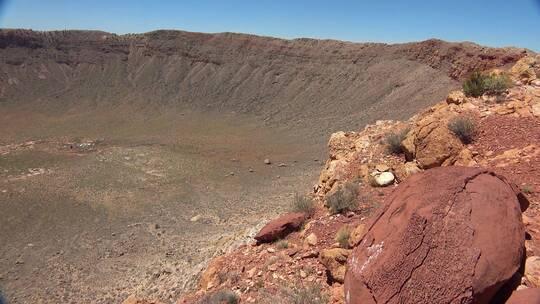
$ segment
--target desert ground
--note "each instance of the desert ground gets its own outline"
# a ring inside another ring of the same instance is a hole
[[[288,204],[295,192],[307,192],[315,181],[324,157],[324,146],[312,137],[293,134],[277,127],[266,127],[238,114],[217,115],[155,109],[150,113],[127,108],[104,111],[99,109],[43,112],[25,115],[27,109],[16,111],[3,107],[1,126],[0,192],[3,212],[2,219],[0,272],[3,292],[12,303],[46,302],[83,303],[117,303],[135,291],[165,299],[178,297],[179,293],[192,286],[194,276],[202,269],[209,258],[244,240],[266,219],[288,208]],[[265,164],[264,159],[271,159],[272,165]]]

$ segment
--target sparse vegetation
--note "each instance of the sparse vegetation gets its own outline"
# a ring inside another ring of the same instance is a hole
[[[234,292],[227,290],[221,290],[204,297],[199,301],[199,304],[237,304],[239,301],[238,297]]]
[[[322,292],[321,286],[315,285],[310,285],[308,286],[297,286],[292,288],[284,287],[281,290],[278,295],[269,296],[264,303],[269,304],[269,303],[292,304],[328,304],[328,295]]]
[[[462,142],[466,144],[470,143],[473,139],[475,134],[475,126],[473,122],[470,118],[464,117],[457,117],[448,122],[448,127]]]
[[[287,241],[285,240],[281,240],[276,243],[276,248],[280,250],[286,249],[289,248],[289,245]]]
[[[467,78],[463,84],[463,91],[467,96],[478,97],[486,93],[495,95],[500,94],[504,92],[508,89],[513,86],[513,82],[507,75],[503,74],[495,74],[487,75],[482,73],[478,71],[475,71]]]
[[[349,247],[349,240],[351,232],[351,228],[347,225],[345,225],[339,229],[336,235],[335,239],[341,248],[348,249]]]
[[[264,269],[266,269],[270,266],[274,264],[281,259],[277,256],[272,256],[265,262],[264,267]]]
[[[525,194],[532,194],[533,192],[533,188],[529,185],[524,185],[523,187],[522,185],[521,191]]]
[[[361,199],[362,203],[362,208],[361,213],[364,215],[371,215],[374,211],[380,207],[380,203],[369,194],[364,194]]]
[[[387,149],[389,153],[394,154],[398,154],[403,153],[404,149],[402,143],[405,138],[410,130],[411,129],[407,128],[405,129],[400,131],[396,133],[391,133],[386,136],[385,141],[387,145]]]
[[[313,199],[304,195],[301,195],[295,194],[292,205],[292,211],[296,212],[300,212],[304,213],[309,217],[313,215],[315,211],[315,203]]]
[[[343,213],[349,211],[356,210],[358,206],[357,207],[357,202],[358,188],[357,184],[351,182],[347,182],[339,187],[336,191],[327,197],[327,204],[332,214]]]

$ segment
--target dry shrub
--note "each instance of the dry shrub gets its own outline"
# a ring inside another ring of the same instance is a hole
[[[407,128],[405,129],[400,131],[396,133],[390,133],[386,135],[385,141],[387,145],[387,149],[389,153],[394,154],[399,154],[404,152],[404,148],[402,143],[403,141],[406,137],[410,130],[411,129]]]
[[[301,195],[295,194],[292,204],[291,208],[293,212],[301,212],[305,214],[306,214],[306,216],[310,217],[314,214],[315,210],[315,203],[313,199],[304,195]]]
[[[344,212],[357,210],[358,206],[357,198],[358,194],[358,185],[352,182],[348,182],[342,185],[333,193],[326,198],[327,204],[332,214],[344,213]]]
[[[466,144],[470,143],[473,139],[475,134],[475,126],[473,122],[470,118],[464,117],[457,117],[448,122],[448,127],[462,142]]]
[[[341,248],[348,249],[349,247],[349,240],[351,233],[351,228],[347,225],[343,225],[338,231],[335,238],[336,242],[338,243]]]

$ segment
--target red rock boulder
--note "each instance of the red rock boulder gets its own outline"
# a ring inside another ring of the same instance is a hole
[[[263,243],[272,242],[279,239],[284,237],[291,232],[299,229],[304,222],[306,218],[305,213],[287,213],[271,221],[263,227],[255,237],[255,238],[259,243]]]
[[[540,288],[526,288],[528,289],[517,290],[519,291],[514,291],[510,297],[506,302],[506,304],[540,304]]]
[[[521,218],[520,203],[514,185],[489,170],[453,166],[436,168],[412,176],[391,194],[384,205],[366,226],[366,231],[360,243],[349,256],[345,281],[345,297],[348,304],[393,303],[489,303],[495,294],[518,270],[522,261],[524,244],[524,230]]]

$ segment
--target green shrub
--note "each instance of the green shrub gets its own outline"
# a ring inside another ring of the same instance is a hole
[[[327,204],[332,214],[343,213],[349,211],[356,210],[358,206],[357,201],[358,187],[355,183],[348,182],[341,186],[332,194],[327,197]]]
[[[347,225],[345,225],[339,229],[336,235],[335,239],[341,248],[348,249],[349,247],[349,240],[351,232],[351,228]]]
[[[295,194],[292,205],[292,211],[305,213],[309,217],[313,215],[315,211],[315,204],[314,200],[309,197],[302,195]]]
[[[464,92],[466,96],[478,97],[484,94],[485,92],[485,82],[486,76],[479,72],[480,71],[475,71],[465,80],[462,87]]]
[[[391,133],[386,136],[385,141],[387,145],[387,149],[389,153],[394,154],[399,154],[403,152],[404,150],[402,142],[406,137],[410,129],[406,128],[406,129],[402,130],[399,132],[395,133]]]
[[[467,96],[478,97],[486,93],[496,95],[501,94],[513,86],[513,82],[507,75],[503,74],[493,74],[489,75],[483,74],[478,71],[475,71],[467,78],[463,84],[463,91]]]
[[[298,286],[291,288],[286,287],[282,288],[280,292],[276,295],[272,295],[266,298],[262,303],[268,304],[272,304],[276,303],[283,304],[327,304],[329,300],[328,295],[322,292],[321,286],[315,285],[310,285],[305,287],[303,286]]]
[[[457,117],[448,122],[448,128],[464,143],[466,144],[471,143],[475,134],[475,126],[471,119],[464,117]]]
[[[204,297],[199,301],[199,304],[237,304],[239,301],[238,297],[234,292],[227,290],[221,290]]]

